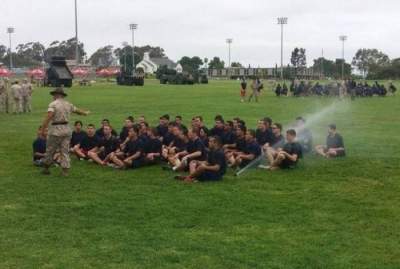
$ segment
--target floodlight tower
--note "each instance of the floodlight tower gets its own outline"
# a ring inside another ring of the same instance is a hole
[[[75,50],[75,54],[76,66],[80,65],[79,64],[79,48],[78,31],[78,13],[77,0],[73,1],[75,2],[75,39],[76,43]]]
[[[132,31],[132,75],[135,76],[135,67],[134,50],[134,31],[137,29],[138,25],[134,23],[132,23],[128,26],[130,26],[130,30]]]
[[[227,37],[226,42],[228,45],[228,68],[232,67],[231,66],[231,45],[233,41],[233,39],[232,38],[228,38]]]
[[[283,80],[283,33],[284,25],[288,23],[288,18],[286,17],[279,17],[278,19],[277,17],[278,23],[279,26],[280,24],[281,28],[281,71],[281,80]]]
[[[127,55],[126,51],[126,47],[129,45],[128,42],[126,42],[126,41],[122,43],[123,48],[122,51],[123,49],[124,63],[124,72],[126,72],[126,53]]]
[[[343,70],[341,70],[342,76],[342,81],[344,78],[344,64],[345,60],[344,51],[344,46],[346,39],[347,41],[347,36],[345,35],[341,35],[340,37],[339,35],[339,39],[342,43],[342,65],[341,69]]]
[[[12,56],[12,39],[11,37],[14,32],[15,32],[15,28],[11,27],[9,27],[7,28],[7,32],[9,35],[9,57],[10,65],[10,69],[11,71],[13,67]]]

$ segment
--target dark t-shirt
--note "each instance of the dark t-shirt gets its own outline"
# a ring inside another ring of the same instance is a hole
[[[207,163],[208,161],[209,165],[214,165],[218,164],[220,166],[219,170],[214,173],[220,177],[222,177],[226,172],[226,162],[225,155],[223,151],[224,150],[218,149],[220,150],[211,150],[208,154]]]
[[[104,136],[104,132],[103,128],[99,128],[101,129],[96,130],[96,136],[100,138],[103,138]],[[112,130],[112,135],[116,137],[118,136],[117,132],[113,129]]]
[[[223,128],[219,128],[215,127],[210,130],[210,135],[214,136],[218,136],[222,138],[222,137],[224,133],[224,129]]]
[[[171,143],[174,139],[174,137],[172,133],[168,132],[163,136],[163,145],[167,146],[171,144]]]
[[[202,156],[195,158],[200,160],[204,159],[205,155],[205,146],[203,142],[202,142],[200,138],[199,138],[194,141],[190,140],[187,145],[187,149],[186,149],[189,154],[191,154],[195,152],[200,151]]]
[[[168,130],[168,126],[166,125],[159,125],[156,127],[158,132],[159,136],[163,137],[167,134]]]
[[[35,161],[40,159],[43,157],[35,156],[35,153],[39,153],[44,154],[46,151],[46,139],[44,139],[39,137],[35,140],[34,141],[32,146],[33,148],[33,160]]]
[[[273,136],[273,139],[270,146],[271,146],[275,149],[279,148],[283,148],[284,144],[285,144],[285,140],[283,136],[281,135],[277,137],[275,136]]]
[[[119,133],[119,137],[121,141],[125,141],[128,136],[129,128],[128,128],[124,126],[121,130],[120,135]]]
[[[297,159],[296,161],[292,161],[286,158],[281,164],[280,167],[283,168],[288,168],[296,164],[299,158],[302,158],[302,147],[299,143],[295,142],[291,143],[286,143],[283,147],[283,151],[284,151],[291,155],[295,154],[297,155]]]
[[[344,144],[342,136],[339,134],[337,133],[333,136],[328,135],[326,140],[326,144],[328,149],[333,148],[344,148]]]
[[[176,152],[180,152],[186,150],[187,148],[187,143],[182,139],[178,137],[175,137],[173,141],[173,146],[176,147]]]
[[[222,143],[224,145],[229,144],[233,144],[235,143],[235,139],[236,137],[233,131],[227,131],[223,133],[221,137]]]
[[[246,146],[244,153],[249,154],[254,154],[256,159],[260,154],[261,156],[261,148],[259,144],[255,142],[250,142],[252,143],[247,143]]]
[[[84,137],[80,145],[83,150],[88,151],[92,149],[98,145],[99,143],[99,138],[95,135],[91,137],[89,136]]]
[[[142,152],[143,150],[143,145],[140,139],[135,139],[137,140],[132,140],[128,141],[124,149],[124,153],[128,156],[131,156],[137,153],[138,152]]]
[[[105,137],[99,140],[98,147],[104,147],[104,154],[107,155],[114,151],[118,149],[119,145],[119,141],[115,136],[111,136],[111,137],[107,139]]]
[[[236,138],[236,142],[235,140],[236,145],[236,149],[239,151],[244,152],[246,149],[246,142],[244,138]]]
[[[149,139],[144,146],[144,152],[147,153],[161,153],[161,150],[162,144],[160,140],[156,138],[152,139]]]
[[[256,138],[257,142],[259,145],[263,145],[267,143],[271,144],[273,140],[273,134],[271,129],[267,129],[264,131],[257,129],[256,132]]]
[[[81,143],[83,139],[87,136],[87,133],[84,131],[79,132],[73,131],[72,134],[70,145],[71,147],[75,147],[74,146]]]

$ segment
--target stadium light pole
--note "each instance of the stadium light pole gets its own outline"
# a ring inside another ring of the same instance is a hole
[[[132,75],[135,76],[135,67],[134,50],[134,32],[137,28],[138,25],[133,23],[131,24],[130,25],[130,29],[132,32]]]
[[[283,33],[284,25],[288,23],[288,18],[286,17],[280,17],[276,20],[278,20],[278,25],[282,26],[281,27],[281,71],[281,80],[283,80]]]
[[[78,13],[77,0],[74,1],[75,5],[75,37],[76,43],[75,50],[76,66],[80,65],[79,64],[79,48],[78,31]]]
[[[345,60],[344,51],[344,46],[346,39],[347,41],[347,37],[346,35],[342,35],[338,37],[340,38],[339,39],[342,43],[342,68],[341,66],[342,71],[341,69],[342,75],[342,81],[344,78],[344,64]]]
[[[15,32],[15,28],[11,27],[9,27],[7,28],[7,32],[9,35],[9,57],[10,65],[10,69],[11,71],[13,67],[12,56],[12,37],[11,37],[14,32]]]
[[[126,47],[129,45],[128,42],[124,42],[122,43],[123,49],[124,65],[124,72],[126,72]]]
[[[226,42],[228,45],[228,68],[232,67],[231,66],[231,45],[233,41],[233,39],[232,38],[228,38],[227,37]]]

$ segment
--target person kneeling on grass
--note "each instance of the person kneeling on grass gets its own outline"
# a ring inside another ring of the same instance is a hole
[[[38,129],[37,136],[33,143],[33,164],[36,166],[42,166],[46,151],[46,147],[47,131],[48,133],[47,127],[44,131],[41,125]]]
[[[173,159],[170,160],[170,163],[173,165],[172,170],[177,171],[183,171],[189,167],[189,163],[193,160],[197,160],[201,161],[205,159],[206,149],[203,143],[199,137],[198,131],[193,129],[189,129],[188,134],[189,141],[185,150],[180,152],[175,155]]]
[[[302,147],[299,143],[295,142],[296,140],[296,131],[290,128],[286,133],[286,138],[287,142],[281,150],[276,151],[273,155],[273,159],[270,168],[269,166],[269,170],[286,169],[295,167],[298,161],[302,156]]]
[[[254,160],[259,156],[261,155],[261,148],[259,144],[257,143],[255,135],[256,134],[254,130],[249,129],[248,131],[247,129],[245,136],[245,140],[246,144],[244,150],[241,152],[237,152],[232,156],[231,161],[232,165],[238,167],[242,168],[246,166]]]
[[[201,161],[195,160],[191,161],[189,166],[190,170],[190,174],[187,176],[178,176],[174,178],[182,180],[186,182],[206,181],[216,181],[221,180],[226,171],[226,161],[224,153],[221,147],[222,143],[220,137],[210,137],[209,142],[209,150],[207,161]]]
[[[107,125],[106,125],[102,127],[103,131],[104,137],[100,139],[98,145],[94,148],[88,152],[88,157],[95,162],[100,165],[105,166],[109,162],[110,154],[117,150],[119,146],[119,142],[118,140],[112,133],[113,130],[111,126]]]
[[[326,146],[324,145],[317,145],[315,149],[316,153],[326,158],[342,157],[345,156],[345,151],[343,139],[341,135],[336,131],[336,125],[334,124],[330,124],[329,127],[328,131],[328,135],[326,139]]]
[[[87,159],[88,157],[88,152],[97,146],[99,142],[99,138],[96,135],[96,130],[94,125],[93,124],[89,124],[86,131],[86,135],[82,140],[81,142],[77,144],[72,148],[72,152],[81,160]]]
[[[138,132],[133,128],[128,129],[128,136],[126,140],[121,146],[122,150],[114,152],[110,154],[110,161],[115,164],[115,168],[120,168],[118,169],[127,168],[137,168],[141,166],[143,162],[142,163],[142,158],[143,146],[142,142],[138,137]]]

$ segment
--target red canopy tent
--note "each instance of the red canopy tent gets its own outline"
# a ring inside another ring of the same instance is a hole
[[[101,69],[97,71],[96,70],[96,75],[102,77],[108,77],[113,75],[111,71],[105,68]]]
[[[74,76],[79,77],[84,77],[88,75],[89,73],[89,71],[87,69],[79,68],[80,67],[76,68],[71,71]]]
[[[0,68],[0,77],[8,77],[12,75],[12,72],[9,70],[5,68],[1,67]]]
[[[45,71],[41,68],[38,68],[30,70],[27,72],[28,76],[32,77],[36,79],[43,79],[45,75]]]

